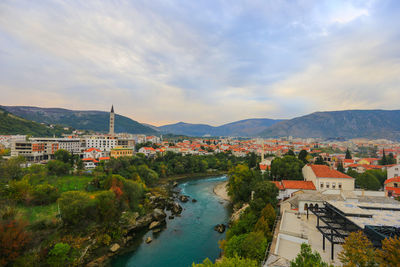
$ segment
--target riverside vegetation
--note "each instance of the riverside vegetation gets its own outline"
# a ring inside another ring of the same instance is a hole
[[[151,223],[161,225],[165,219],[164,207],[177,214],[182,212],[177,200],[171,197],[168,189],[176,175],[180,177],[204,174],[226,173],[231,168],[239,163],[256,166],[255,155],[242,158],[236,157],[229,153],[201,156],[185,156],[169,152],[154,158],[147,158],[141,154],[130,157],[112,159],[108,162],[102,162],[91,172],[84,171],[82,162],[78,157],[60,149],[55,154],[55,158],[44,165],[36,164],[23,169],[24,158],[0,159],[0,265],[13,266],[75,266],[88,264],[93,266],[102,262],[129,246],[137,233],[148,227]]]

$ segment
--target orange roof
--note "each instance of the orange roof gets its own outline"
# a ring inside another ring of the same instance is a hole
[[[299,189],[312,190],[316,190],[314,183],[312,181],[308,181],[290,180],[282,180],[283,187],[286,189]]]
[[[353,178],[347,175],[336,170],[332,169],[328,166],[324,165],[316,165],[310,164],[307,166],[310,166],[315,174],[318,178]]]
[[[393,182],[400,182],[400,177],[395,177],[385,180],[384,184],[387,184]]]
[[[99,157],[99,160],[108,160],[111,158],[109,157]]]
[[[274,183],[279,190],[283,190],[284,189],[283,186],[280,181],[271,181],[271,183]]]
[[[345,159],[344,158],[343,163],[354,163],[354,159]]]
[[[262,163],[259,164],[260,170],[266,170],[268,166],[267,164],[260,164]]]
[[[100,152],[102,151],[96,148],[90,148],[84,151],[86,152],[90,152],[95,151]]]

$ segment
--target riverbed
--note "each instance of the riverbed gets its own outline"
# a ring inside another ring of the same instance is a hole
[[[112,262],[112,267],[120,267],[124,266],[133,267],[168,267],[172,266],[177,267],[189,267],[193,262],[198,263],[202,262],[207,257],[213,261],[219,257],[221,251],[218,245],[218,241],[225,238],[225,233],[223,234],[214,231],[214,225],[222,223],[227,224],[230,216],[229,202],[221,198],[214,194],[213,190],[216,185],[226,180],[226,176],[220,176],[218,177],[204,178],[183,182],[178,186],[182,194],[190,196],[190,200],[186,203],[181,203],[183,210],[181,217],[176,217],[173,219],[167,219],[167,228],[160,233],[154,234],[150,231],[143,236],[143,240],[149,236],[154,240],[150,244],[140,242],[133,252],[115,258]],[[197,200],[194,204],[191,200],[193,198]]]

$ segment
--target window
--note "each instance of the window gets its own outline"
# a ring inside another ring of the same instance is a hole
[[[395,168],[395,171],[398,171],[398,168]]]
[[[342,183],[338,183],[338,188],[341,189],[342,189]]]
[[[398,183],[394,183],[394,187],[397,188],[398,187]]]
[[[399,176],[397,172],[396,174],[395,172],[394,177],[398,177]]]
[[[327,181],[326,184],[326,188],[329,188],[330,185]]]
[[[322,187],[323,189],[324,185],[321,181],[320,186],[321,189]]]
[[[336,187],[336,183],[334,181],[332,184],[332,189],[335,189]]]

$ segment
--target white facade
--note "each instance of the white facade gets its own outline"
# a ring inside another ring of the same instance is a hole
[[[312,170],[311,166],[307,165],[305,165],[302,170],[303,176],[306,181],[312,181],[316,187],[317,191],[321,191],[329,189],[337,189],[342,190],[353,191],[355,187],[355,179],[353,178],[349,178],[327,177],[317,177],[313,170]]]
[[[110,136],[92,136],[85,139],[85,148],[87,149],[92,148],[96,148],[102,151],[104,151],[108,152],[113,148],[117,146],[118,146],[118,141],[117,139]]]
[[[391,167],[387,168],[387,179],[388,179],[400,176],[400,164],[396,165],[395,165]]]

